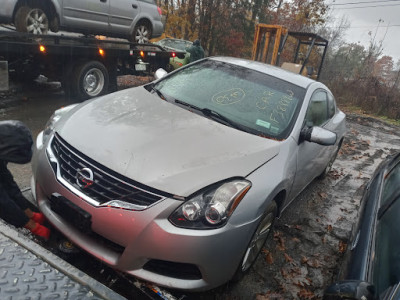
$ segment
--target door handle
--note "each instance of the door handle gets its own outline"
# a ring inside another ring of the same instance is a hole
[[[100,2],[104,2],[104,3],[108,1],[106,0],[100,0]]]
[[[134,4],[132,4],[132,8],[137,9],[138,7],[138,5]]]

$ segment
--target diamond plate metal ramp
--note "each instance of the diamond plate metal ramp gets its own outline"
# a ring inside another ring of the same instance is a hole
[[[76,300],[90,299],[121,300],[126,299],[50,252],[28,238],[7,224],[0,220],[0,299],[5,300],[57,300],[55,299]]]

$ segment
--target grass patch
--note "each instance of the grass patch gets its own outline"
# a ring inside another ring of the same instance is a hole
[[[362,116],[374,118],[383,121],[392,125],[399,126],[400,128],[400,119],[392,119],[386,116],[379,115],[375,114],[371,114],[365,111],[365,110],[358,106],[352,105],[348,105],[340,103],[341,104],[338,104],[339,107],[343,112],[347,114],[351,113],[360,115]]]

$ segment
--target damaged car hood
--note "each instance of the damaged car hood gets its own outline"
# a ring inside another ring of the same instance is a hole
[[[149,93],[143,86],[112,94],[84,103],[59,122],[56,127],[58,134],[68,143],[82,153],[110,169],[143,184],[162,191],[181,196],[187,196],[208,185],[232,177],[245,177],[255,169],[278,154],[279,150],[279,142],[254,135],[226,126],[163,100],[154,94]]]

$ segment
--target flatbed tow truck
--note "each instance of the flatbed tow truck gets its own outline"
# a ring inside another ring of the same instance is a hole
[[[159,68],[166,68],[170,58],[176,56],[184,56],[184,52],[180,52],[167,50],[158,45],[150,44],[137,44],[124,41],[107,39],[100,39],[92,37],[76,37],[60,35],[37,35],[7,31],[0,31],[0,60],[6,65],[11,78],[22,81],[31,81],[42,75],[51,80],[61,82],[62,87],[67,95],[80,100],[84,100],[115,91],[117,87],[117,75],[137,75],[149,73]]]

